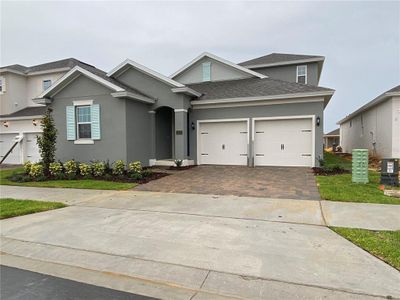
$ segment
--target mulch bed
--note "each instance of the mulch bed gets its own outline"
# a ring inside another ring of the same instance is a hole
[[[323,168],[318,167],[314,167],[312,168],[314,175],[324,176],[337,175],[343,174],[347,174],[351,173],[351,171],[340,168],[325,169]]]
[[[196,167],[196,165],[192,165],[188,166],[183,166],[179,167],[173,166],[169,167],[168,170],[181,171],[190,169]]]
[[[154,172],[149,176],[135,181],[136,183],[143,184],[147,183],[153,180],[156,180],[169,175],[168,173],[160,172]]]

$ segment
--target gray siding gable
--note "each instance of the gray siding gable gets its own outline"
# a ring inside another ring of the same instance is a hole
[[[155,109],[159,107],[166,106],[176,109],[188,109],[190,106],[190,98],[182,94],[172,92],[172,87],[168,84],[150,76],[140,71],[133,68],[130,68],[124,72],[116,78],[119,81],[126,85],[130,86],[135,89],[157,100],[151,109]]]
[[[211,62],[211,81],[218,81],[240,79],[248,78],[252,77],[252,75],[215,60],[206,56],[205,56],[187,69],[182,73],[178,75],[173,79],[181,83],[186,84],[198,83],[203,82],[202,73],[202,64],[206,62]]]

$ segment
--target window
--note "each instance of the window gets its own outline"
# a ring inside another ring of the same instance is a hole
[[[4,93],[5,91],[5,79],[4,77],[0,77],[0,94]]]
[[[202,77],[203,81],[211,81],[211,62],[204,62],[202,65]]]
[[[91,131],[92,124],[91,119],[91,106],[76,106],[76,110],[77,130],[77,138],[80,139],[91,139],[92,136]]]
[[[47,90],[51,85],[52,84],[51,80],[43,80],[42,85],[43,91]]]
[[[298,83],[307,84],[307,65],[300,65],[302,66],[297,66],[297,78],[296,82]]]

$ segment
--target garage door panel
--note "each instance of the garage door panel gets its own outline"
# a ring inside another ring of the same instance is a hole
[[[14,138],[18,135],[16,134],[0,134],[0,160],[4,159],[3,158],[13,145],[14,143]],[[7,157],[5,161],[2,163],[9,164],[20,164],[21,162],[20,157],[20,153],[21,149],[20,148],[20,144],[17,144],[17,145],[13,150]]]
[[[29,160],[29,161],[33,162],[37,162],[41,159],[40,158],[39,148],[37,144],[37,137],[41,135],[40,133],[26,133],[23,141],[25,148],[25,161]]]
[[[264,166],[312,166],[312,124],[311,119],[286,119],[284,120],[260,120],[255,122],[255,134],[254,139],[255,159],[255,165]]]
[[[200,123],[200,136],[199,134],[200,151],[199,156],[201,164],[241,165],[247,165],[248,150],[247,149],[248,139],[247,122],[240,121],[236,122],[218,122]]]

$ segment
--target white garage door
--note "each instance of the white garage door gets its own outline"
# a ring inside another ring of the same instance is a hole
[[[42,134],[36,133],[25,133],[23,143],[25,147],[25,161],[38,162],[40,159],[39,149],[36,140],[37,142],[37,136]]]
[[[313,132],[311,119],[281,119],[277,120],[261,120],[255,121],[254,136],[254,154],[255,152],[254,162],[256,166],[312,166],[312,136]]]
[[[12,146],[14,143],[13,139],[19,134],[7,134],[3,133],[5,134],[0,134],[0,160],[4,159],[3,158]],[[3,163],[8,164],[19,164],[21,163],[20,154],[20,144],[17,144],[17,145],[9,155]]]
[[[199,128],[199,151],[198,155],[199,159],[199,164],[237,165],[247,165],[248,147],[248,130],[247,121],[236,121],[234,122],[214,122],[200,123]]]

